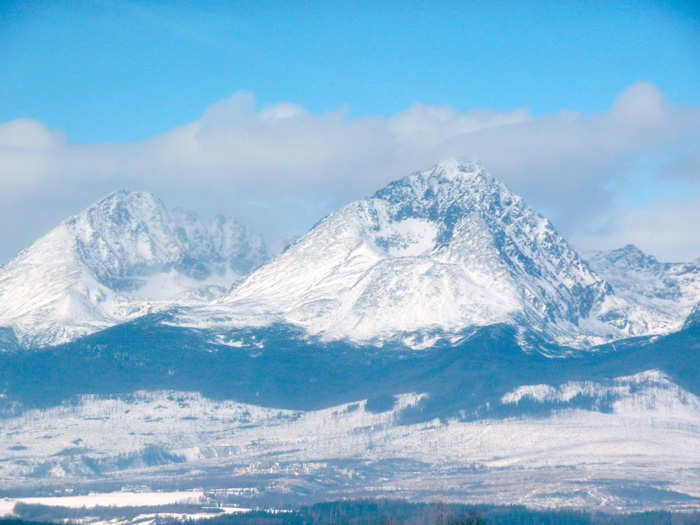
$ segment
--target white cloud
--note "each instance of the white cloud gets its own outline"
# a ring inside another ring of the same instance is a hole
[[[652,84],[645,82],[639,82],[626,89],[615,99],[610,111],[612,118],[617,119],[624,123],[635,124],[642,126],[655,126],[664,121],[668,113],[672,110],[662,92]]]
[[[585,246],[598,249],[613,249],[629,243],[636,244],[640,249],[653,253],[663,261],[676,262],[689,261],[700,258],[698,225],[700,225],[700,199],[676,198],[670,198],[657,201],[648,206],[614,210],[607,219],[605,223],[598,231],[590,232],[579,236],[578,241]]]
[[[4,124],[0,126],[0,148],[8,150],[23,151],[32,151],[52,149],[65,144],[65,139],[62,133],[50,130],[42,123],[35,120],[25,119],[19,119]]]
[[[687,153],[678,155],[660,168],[660,175],[667,178],[672,179],[700,180],[700,142],[694,145],[694,149],[692,149]]]
[[[139,142],[87,145],[68,142],[62,133],[30,119],[0,124],[0,221],[18,226],[7,232],[0,255],[3,261],[69,214],[77,211],[111,190],[123,187],[153,191],[169,204],[188,206],[206,213],[240,215],[273,238],[281,239],[304,230],[329,211],[347,201],[366,196],[391,180],[450,156],[478,160],[547,215],[566,234],[585,247],[627,242],[643,236],[630,212],[615,206],[626,186],[617,183],[641,157],[672,152],[662,174],[667,177],[675,165],[691,170],[697,163],[683,160],[689,145],[700,143],[700,108],[674,105],[653,85],[639,82],[620,93],[607,112],[586,114],[565,110],[555,114],[535,116],[525,109],[504,112],[477,110],[461,112],[451,107],[417,104],[391,117],[348,118],[346,108],[319,115],[287,102],[257,109],[253,94],[242,91],[209,107],[199,120]],[[669,209],[654,202],[643,210],[648,226],[664,223],[671,230],[644,244],[647,249],[672,258],[700,252],[700,240],[669,219]],[[700,206],[698,194],[688,196],[689,207]],[[664,178],[660,177],[653,183],[664,185]]]

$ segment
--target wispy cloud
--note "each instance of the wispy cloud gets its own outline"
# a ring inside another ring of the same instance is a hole
[[[88,145],[73,143],[59,130],[52,130],[35,120],[21,120],[0,124],[0,221],[17,226],[8,232],[0,257],[5,260],[68,213],[73,213],[108,192],[121,187],[147,189],[161,196],[168,204],[189,206],[205,213],[223,213],[242,216],[275,240],[300,232],[337,206],[372,193],[386,182],[450,156],[478,160],[547,215],[567,235],[585,248],[604,247],[632,241],[666,259],[700,255],[700,238],[680,216],[700,206],[700,191],[685,196],[680,208],[665,199],[640,209],[616,205],[620,193],[630,186],[615,184],[642,157],[663,153],[671,156],[651,184],[662,184],[673,175],[699,180],[696,145],[700,143],[700,108],[674,105],[652,84],[638,82],[621,92],[607,111],[592,115],[568,111],[534,117],[526,108],[508,112],[477,110],[461,112],[451,107],[416,104],[397,115],[350,119],[345,108],[324,114],[312,114],[300,106],[284,103],[258,108],[252,93],[240,92],[209,107],[199,120],[141,142]]]

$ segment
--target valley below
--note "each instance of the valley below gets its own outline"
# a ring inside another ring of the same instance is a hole
[[[332,363],[343,363],[340,351],[326,348],[293,362],[310,370],[301,382],[271,364],[285,362],[278,350],[210,346],[204,354],[239,359],[207,365],[212,394],[191,391],[154,389],[154,377],[133,375],[133,391],[116,394],[92,392],[89,382],[82,393],[67,395],[59,404],[21,396],[21,384],[5,398],[6,413],[2,420],[0,478],[2,493],[15,498],[120,491],[138,486],[147,491],[199,490],[212,505],[232,505],[244,508],[286,506],[339,498],[391,497],[411,500],[525,505],[534,508],[566,507],[617,512],[654,509],[695,509],[700,507],[700,410],[695,369],[684,366],[686,375],[676,379],[660,369],[644,367],[663,364],[662,348],[694,341],[692,330],[681,340],[658,341],[626,352],[640,372],[604,379],[605,375],[626,369],[623,349],[607,355],[608,367],[595,379],[582,356],[554,361],[513,350],[521,381],[509,375],[509,364],[487,370],[488,382],[471,360],[490,355],[489,337],[471,339],[459,350],[398,354],[392,359],[381,353],[384,390],[374,380],[362,386],[362,374],[377,374],[371,355],[358,365],[358,348],[351,353],[353,365],[341,366],[334,381]],[[527,361],[554,363],[547,383],[528,382]],[[150,368],[146,362],[119,363],[116,349],[112,369],[101,369],[105,376],[118,377],[116,366],[124,373]],[[175,384],[184,374],[195,375],[199,370],[171,367],[165,373]],[[315,376],[328,386],[325,399],[317,393]],[[82,344],[95,351],[100,337],[94,336]],[[80,356],[80,345],[71,348],[73,360]],[[432,361],[434,368],[424,375],[426,361]],[[507,339],[490,344],[509,348]],[[237,384],[236,376],[246,377],[250,383]],[[249,393],[260,401],[241,401]],[[264,386],[256,393],[250,384]]]

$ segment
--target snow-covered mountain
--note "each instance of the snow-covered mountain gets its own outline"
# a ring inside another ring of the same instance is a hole
[[[10,327],[21,346],[61,343],[172,304],[209,299],[224,292],[234,283],[265,261],[267,254],[263,241],[235,220],[218,217],[209,222],[202,221],[195,214],[182,210],[168,211],[160,201],[149,193],[120,191],[112,194],[80,213],[67,219],[0,269],[0,326],[4,328],[4,339],[12,339],[6,328]]]
[[[614,315],[625,302],[614,298],[611,287],[593,271],[556,231],[550,222],[478,165],[447,161],[427,170],[393,182],[369,198],[351,203],[327,217],[278,257],[248,276],[219,306],[182,314],[180,323],[201,326],[226,323],[236,325],[284,321],[299,325],[311,334],[321,334],[324,338],[369,341],[400,337],[413,346],[429,345],[431,333],[463,333],[467,328],[505,322],[565,344],[584,345],[627,335],[635,329]]]
[[[634,245],[629,245],[607,252],[595,252],[588,260],[590,267],[611,285],[615,296],[620,299],[618,311],[626,322],[636,324],[634,333],[667,333],[681,328],[693,309],[700,301],[700,266],[697,262],[685,263],[661,263],[654,257],[643,252]]]
[[[447,161],[394,182],[367,198],[347,205],[325,218],[275,259],[259,267],[268,258],[263,241],[237,222],[219,217],[206,223],[187,210],[169,210],[149,193],[116,192],[60,225],[0,269],[0,347],[49,345],[66,341],[154,311],[181,305],[173,322],[183,326],[222,328],[290,323],[327,340],[338,339],[379,343],[396,340],[415,348],[428,347],[439,337],[457,341],[479,327],[502,322],[518,327],[523,342],[533,335],[564,345],[582,347],[626,337],[667,333],[680,328],[700,298],[700,264],[661,263],[633,247],[595,254],[587,263],[556,231],[550,222],[478,165]]]

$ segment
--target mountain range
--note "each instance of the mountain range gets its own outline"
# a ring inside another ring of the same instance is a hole
[[[302,327],[309,336],[367,342],[399,341],[414,348],[427,348],[440,337],[455,341],[479,327],[503,322],[518,328],[522,342],[538,339],[580,349],[626,337],[664,334],[679,329],[700,298],[700,265],[663,263],[631,246],[607,253],[596,253],[586,262],[546,219],[478,165],[447,161],[394,182],[367,198],[347,205],[327,217],[267,264],[268,255],[263,240],[237,221],[218,217],[208,223],[181,209],[170,211],[154,196],[143,192],[117,192],[65,221],[0,269],[0,321],[5,339],[25,348],[63,343],[151,312],[178,309],[172,322],[185,326],[207,328],[254,326],[282,322]]]
[[[478,165],[447,161],[393,182],[372,195],[331,213],[275,257],[270,257],[261,238],[238,221],[221,217],[207,221],[188,211],[167,209],[155,196],[141,192],[116,192],[61,224],[0,269],[0,489],[7,495],[121,490],[136,483],[157,489],[210,488],[213,502],[252,506],[344,497],[384,496],[609,509],[700,508],[700,263],[664,263],[632,246],[581,256],[542,215]]]

